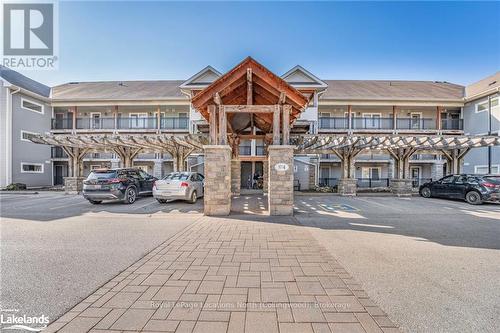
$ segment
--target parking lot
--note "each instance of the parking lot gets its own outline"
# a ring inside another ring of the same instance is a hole
[[[493,332],[499,329],[500,269],[500,206],[492,204],[472,206],[459,201],[420,198],[312,196],[296,195],[295,200],[295,216],[291,218],[270,218],[264,215],[266,196],[247,195],[236,200],[237,211],[248,214],[237,219],[251,219],[266,223],[289,223],[309,231],[363,286],[369,295],[404,331],[480,331]],[[53,320],[164,241],[202,218],[202,199],[193,205],[182,202],[173,202],[161,205],[152,198],[142,198],[132,205],[114,203],[91,205],[80,196],[72,196],[54,192],[44,192],[31,195],[0,193],[1,213],[2,309],[19,309],[21,314],[34,315],[46,314]]]

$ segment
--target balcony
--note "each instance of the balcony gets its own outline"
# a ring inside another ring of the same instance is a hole
[[[105,117],[97,118],[86,117],[84,118],[76,118],[76,129],[79,130],[153,130],[157,129],[164,130],[188,130],[189,118],[171,117],[161,117],[159,127],[157,117],[143,117],[139,118],[135,117],[128,117],[114,118],[110,117],[104,118]],[[73,118],[58,118],[56,119],[52,119],[52,130],[69,130],[73,129]]]
[[[251,154],[251,146],[240,146],[239,149],[239,154],[245,156],[250,156]]]
[[[65,152],[61,147],[51,147],[51,158],[68,158],[68,156]]]
[[[463,119],[442,119],[441,122],[441,129],[444,130],[463,130]]]
[[[396,118],[396,125],[393,118],[371,117],[353,117],[351,120],[351,127],[347,117],[319,117],[319,130],[346,130],[350,129],[355,130],[376,130],[394,130],[421,131],[436,130],[436,118]],[[454,130],[459,131],[463,130],[463,119],[441,119],[441,130]]]

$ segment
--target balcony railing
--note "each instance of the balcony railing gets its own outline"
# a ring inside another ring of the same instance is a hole
[[[319,128],[322,129],[348,129],[349,125],[348,118],[344,117],[320,117],[319,120]]]
[[[133,117],[125,117],[117,118],[105,117],[97,118],[86,117],[82,118],[76,118],[76,129],[116,130],[153,129],[158,129],[158,119],[155,117],[143,117],[139,118]],[[162,117],[160,120],[160,129],[171,129],[188,130],[189,118],[169,117]],[[52,119],[52,129],[73,129],[73,118],[58,118],[56,119]]]
[[[255,154],[258,156],[262,156],[265,155],[265,150],[264,146],[260,145],[258,145],[256,146],[256,150]]]
[[[444,130],[463,130],[463,119],[442,119],[441,122],[441,129]]]
[[[359,118],[355,117],[353,118],[352,119],[352,128],[355,129],[393,129],[393,118],[381,118],[363,117]]]
[[[351,129],[358,130],[393,130],[436,130],[436,118],[397,118],[395,126],[394,125],[394,118],[368,117],[353,117],[351,120]],[[349,123],[348,118],[342,117],[319,117],[319,129],[349,129]],[[463,130],[463,119],[442,119],[441,124],[443,130]]]
[[[68,156],[65,152],[61,147],[51,147],[51,157],[54,158],[68,158]]]
[[[320,178],[319,181],[319,186],[323,186],[334,187],[338,185],[338,178]]]
[[[52,119],[52,124],[51,128],[54,129],[72,129],[73,123],[73,122],[72,118],[54,118],[56,119]]]
[[[357,187],[360,188],[372,188],[389,187],[389,178],[357,178]]]
[[[412,181],[412,187],[415,188],[416,188],[425,183],[433,181],[432,180],[432,178],[413,178]]]
[[[240,146],[239,149],[239,154],[242,155],[247,156],[251,155],[251,146]]]

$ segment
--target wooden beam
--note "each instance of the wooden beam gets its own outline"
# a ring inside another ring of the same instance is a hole
[[[224,105],[223,107],[225,112],[228,113],[274,113],[275,111],[275,105]]]
[[[280,104],[284,104],[286,101],[286,94],[285,92],[281,92],[280,94],[279,101],[278,103]]]
[[[438,105],[436,108],[436,128],[437,130],[441,130],[441,109]]]
[[[222,102],[219,92],[216,92],[214,96],[214,101],[216,105],[221,106],[222,104]]]
[[[289,144],[290,130],[290,123],[291,105],[283,105],[282,107],[283,111],[282,130],[282,138],[283,142],[282,143],[283,145],[287,145]]]
[[[217,143],[217,123],[216,106],[214,105],[210,105],[208,106],[209,114],[209,127],[210,139],[209,141],[211,145],[216,145]]]
[[[247,105],[252,105],[253,103],[253,91],[252,74],[252,70],[251,68],[247,68]]]
[[[240,138],[245,140],[258,139],[262,139],[266,137],[266,135],[264,134],[260,135],[254,134],[240,134],[239,136]]]
[[[273,145],[279,145],[280,143],[280,105],[275,105],[274,108],[275,109],[273,113]]]
[[[227,143],[227,117],[224,106],[220,106],[219,109],[219,144],[222,145],[226,145]]]

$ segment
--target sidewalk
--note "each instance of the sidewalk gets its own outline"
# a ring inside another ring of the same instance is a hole
[[[396,327],[353,279],[311,235],[306,228],[294,224],[294,218],[266,218],[267,222],[252,221],[231,216],[227,218],[214,218],[206,217],[179,233],[118,275],[48,327],[44,332],[127,332],[132,331],[155,332],[253,332],[257,333],[274,332],[320,333],[325,332],[400,332]]]

